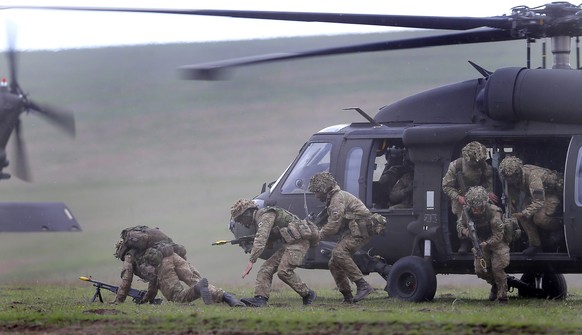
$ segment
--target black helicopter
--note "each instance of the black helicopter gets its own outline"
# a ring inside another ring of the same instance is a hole
[[[31,181],[32,179],[22,136],[22,129],[20,116],[24,113],[36,114],[42,117],[70,136],[75,136],[75,120],[73,114],[50,106],[37,104],[27,96],[20,86],[17,79],[17,54],[15,45],[16,37],[16,32],[13,26],[7,25],[7,37],[8,45],[6,53],[8,58],[9,72],[9,80],[3,77],[0,83],[0,180],[10,179],[12,175],[4,171],[9,165],[6,147],[11,136],[14,144],[13,163],[13,172],[16,177],[24,181]],[[64,203],[54,202],[6,202],[0,204],[0,232],[70,231],[81,231],[80,226],[71,212]]]
[[[478,141],[487,146],[491,164],[495,171],[505,155],[516,155],[526,163],[550,168],[564,174],[563,209],[564,230],[546,241],[544,251],[533,256],[524,255],[525,237],[512,243],[508,273],[522,273],[521,279],[512,277],[508,284],[523,297],[565,298],[568,286],[562,273],[582,273],[582,162],[582,93],[582,72],[574,70],[570,65],[571,39],[582,35],[582,7],[565,2],[554,2],[533,8],[524,6],[514,7],[510,15],[487,17],[441,17],[368,14],[309,13],[224,10],[179,10],[81,7],[33,7],[51,9],[142,12],[280,20],[344,23],[462,31],[457,33],[322,49],[297,53],[275,54],[180,67],[184,79],[220,79],[224,71],[239,66],[310,57],[475,43],[524,40],[528,47],[527,67],[510,67],[489,71],[475,64],[479,78],[431,89],[385,106],[373,117],[354,107],[367,121],[327,127],[315,134],[304,144],[297,157],[278,179],[264,186],[255,200],[260,205],[285,207],[301,217],[322,209],[323,205],[306,190],[310,179],[316,172],[329,171],[334,175],[341,187],[359,197],[372,211],[388,217],[389,225],[384,234],[376,237],[354,257],[364,273],[377,272],[387,280],[386,290],[391,296],[408,301],[433,300],[437,287],[436,274],[473,274],[473,256],[458,254],[459,241],[449,200],[441,191],[441,182],[450,162],[460,156],[461,147],[472,141]],[[414,168],[413,201],[409,207],[392,208],[382,199],[379,178],[386,163],[385,149],[405,152]],[[530,42],[551,38],[552,68],[530,69]],[[304,268],[325,269],[334,243],[333,238],[311,249],[303,263]],[[254,232],[231,222],[231,230],[237,238]],[[500,198],[503,192],[497,176],[494,191]],[[267,257],[276,250],[276,243],[273,249],[266,250],[263,256]],[[576,68],[580,68],[578,53]]]

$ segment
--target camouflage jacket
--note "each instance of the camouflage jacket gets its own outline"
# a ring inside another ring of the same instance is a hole
[[[519,211],[528,218],[532,217],[536,212],[543,208],[545,200],[545,193],[543,181],[543,177],[551,170],[533,165],[525,164],[522,169],[522,180],[520,184],[515,186],[511,185],[508,188],[508,195],[510,203],[515,211]]]
[[[255,263],[264,250],[273,231],[287,226],[291,222],[299,219],[298,217],[284,209],[276,207],[267,207],[256,211],[254,219],[257,229],[254,240],[252,249],[250,253],[250,261]]]
[[[471,168],[466,164],[462,158],[458,158],[450,163],[447,171],[442,180],[442,188],[444,193],[452,200],[456,200],[459,196],[463,196],[468,189],[473,186],[483,186],[488,192],[492,192],[493,182],[493,171],[490,165],[486,164],[481,168]],[[456,174],[461,170],[465,188],[463,191]]]
[[[480,242],[485,242],[490,246],[494,247],[504,242],[504,225],[502,219],[502,210],[498,207],[492,204],[488,203],[482,215],[476,216],[472,215],[470,210],[467,211],[474,223],[478,238],[479,238]],[[464,214],[461,223],[465,236],[469,238],[467,220]]]
[[[348,221],[367,218],[371,218],[371,213],[361,200],[347,191],[341,190],[339,186],[335,186],[328,194],[327,199],[327,205],[328,217],[327,222],[320,230],[321,237],[334,235],[347,228],[344,221]]]
[[[398,206],[404,208],[412,207],[412,198],[413,176],[411,172],[408,172],[401,177],[396,183],[390,193],[390,206]]]
[[[140,278],[147,281],[146,278],[147,276],[141,274],[140,269],[137,265],[140,256],[135,249],[130,249],[125,255],[123,262],[121,274],[121,278],[122,280],[116,293],[115,302],[123,303],[126,299],[132,284],[134,274]],[[155,283],[149,282],[148,287],[148,292],[145,297],[152,295],[152,291],[157,291]]]

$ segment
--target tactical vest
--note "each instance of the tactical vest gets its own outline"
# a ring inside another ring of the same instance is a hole
[[[259,217],[263,214],[270,211],[275,212],[276,216],[273,227],[273,229],[278,228],[277,230],[288,226],[290,222],[297,221],[300,219],[297,216],[284,209],[277,207],[265,207],[267,208],[260,209],[258,213],[257,212],[257,217]]]
[[[467,192],[470,187],[483,185],[487,182],[486,177],[487,170],[487,166],[483,164],[480,165],[478,169],[463,168],[462,158],[458,158],[455,162],[455,167],[457,172],[461,172],[465,188],[465,189],[461,190],[463,194]]]

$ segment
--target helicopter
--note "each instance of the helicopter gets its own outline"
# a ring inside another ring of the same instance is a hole
[[[457,252],[460,242],[456,230],[456,217],[452,213],[450,200],[442,193],[441,182],[450,163],[461,155],[461,149],[469,142],[478,141],[487,147],[488,159],[494,171],[494,192],[501,198],[503,191],[497,171],[501,160],[508,155],[518,156],[526,164],[533,164],[554,170],[564,175],[562,210],[563,229],[544,244],[543,251],[532,256],[523,253],[527,240],[526,235],[511,243],[511,261],[505,272],[523,275],[518,279],[511,276],[507,283],[522,297],[562,299],[568,294],[564,273],[582,273],[582,197],[582,116],[579,111],[582,101],[578,88],[582,86],[578,46],[575,70],[570,64],[572,38],[582,35],[582,7],[565,2],[554,2],[535,7],[519,6],[511,9],[511,14],[491,17],[451,17],[400,15],[221,10],[196,10],[34,6],[40,9],[113,11],[215,16],[276,20],[327,22],[462,31],[455,33],[313,50],[295,53],[280,53],[182,66],[179,70],[182,78],[212,80],[224,78],[227,72],[237,67],[312,57],[477,43],[524,40],[528,51],[525,67],[506,67],[491,71],[471,62],[480,77],[421,92],[384,106],[373,117],[357,107],[348,108],[360,114],[366,121],[327,126],[311,136],[285,171],[276,180],[264,184],[254,201],[261,206],[276,206],[285,208],[301,217],[322,211],[325,206],[306,189],[312,176],[324,170],[332,173],[341,188],[357,196],[373,212],[386,217],[389,223],[384,233],[375,237],[353,257],[364,274],[377,273],[385,279],[387,294],[398,299],[417,302],[433,300],[437,289],[436,274],[474,274],[473,256]],[[406,152],[414,172],[411,205],[392,208],[382,197],[380,177],[388,161],[387,152]],[[308,269],[326,269],[336,238],[331,238],[310,249],[301,267]],[[537,40],[551,38],[552,66],[531,69],[530,45]],[[236,238],[254,234],[253,230],[231,221],[229,227]],[[268,258],[280,246],[275,242],[261,257]],[[240,245],[248,252],[248,245]]]
[[[17,54],[15,45],[16,37],[15,28],[8,24],[7,29],[8,34],[7,39],[8,43],[6,52],[9,69],[10,81],[5,77],[0,80],[0,180],[10,179],[12,175],[4,171],[10,164],[8,159],[6,147],[10,138],[14,145],[14,166],[13,173],[17,178],[27,182],[33,181],[22,136],[22,128],[20,116],[25,113],[35,114],[43,118],[69,136],[75,137],[75,119],[72,113],[43,104],[39,104],[30,99],[19,85],[17,73]],[[3,202],[0,206],[0,232],[81,231],[81,227],[70,210],[63,202]]]

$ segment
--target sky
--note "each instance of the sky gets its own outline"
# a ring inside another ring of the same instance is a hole
[[[67,11],[25,10],[0,10],[0,36],[6,36],[7,21],[16,28],[18,34],[16,46],[18,50],[50,50],[117,45],[228,40],[350,33],[380,32],[393,30],[395,28],[374,27],[341,24],[292,22],[160,14],[138,13],[114,13]],[[418,0],[414,1],[402,0],[236,0],[108,0],[40,1],[14,0],[10,1],[0,0],[0,6],[21,5],[105,6],[153,8],[213,9],[268,10],[357,13],[442,16],[466,16],[483,17],[510,14],[512,7],[522,5],[533,7],[542,5],[547,2],[526,0],[491,0],[487,1],[459,0]],[[5,45],[0,41],[0,49],[5,49]]]

